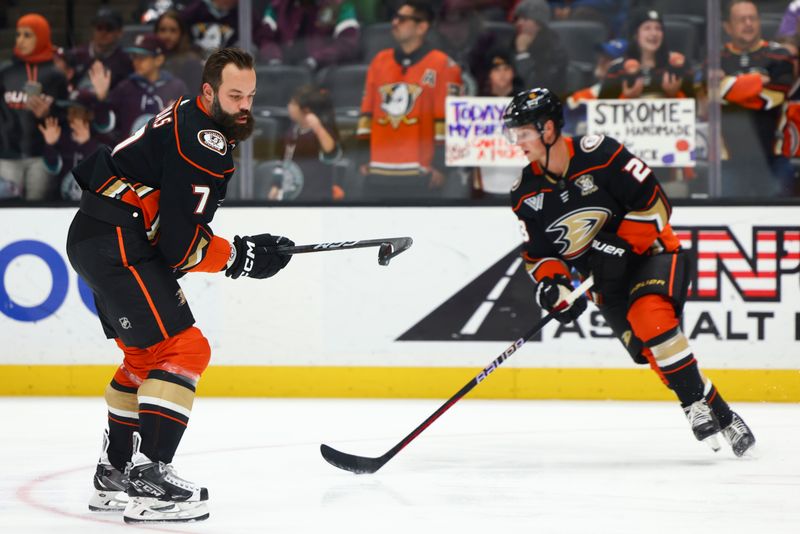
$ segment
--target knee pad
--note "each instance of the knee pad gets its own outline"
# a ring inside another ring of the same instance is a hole
[[[665,296],[657,294],[647,294],[634,301],[630,306],[627,313],[627,319],[631,326],[634,334],[646,344],[651,340],[677,327],[679,323],[673,303]]]
[[[153,355],[149,349],[145,349],[127,346],[117,337],[115,341],[124,354],[123,364],[117,369],[114,378],[115,382],[127,387],[138,387],[146,378],[148,373],[153,366],[155,361]]]
[[[209,364],[211,355],[211,350],[208,341],[199,329],[192,326],[150,348],[154,353],[156,361],[154,368],[166,371],[170,373],[186,377],[196,383]]]

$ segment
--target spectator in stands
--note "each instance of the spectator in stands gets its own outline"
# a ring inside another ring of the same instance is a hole
[[[514,9],[514,21],[516,32],[512,45],[515,70],[522,79],[525,87],[547,87],[554,93],[562,95],[566,89],[566,79],[568,60],[568,54],[559,37],[548,25],[551,19],[550,7],[545,0],[521,0]]]
[[[122,137],[126,137],[136,131],[160,111],[169,106],[183,95],[187,95],[188,91],[183,81],[160,69],[165,59],[162,42],[153,34],[138,35],[133,46],[124,48],[132,57],[135,72],[111,91],[108,72],[101,69],[92,69],[91,74],[98,104],[94,110],[103,117],[109,117],[104,120],[98,117],[98,123],[115,124],[115,131]]]
[[[183,81],[190,91],[200,91],[203,66],[202,52],[192,44],[186,25],[176,10],[167,10],[156,19],[154,26],[154,32],[162,43],[165,56],[165,61],[162,68]]]
[[[88,44],[77,46],[71,51],[76,60],[75,73],[75,84],[79,90],[91,88],[91,82],[88,71],[97,63],[102,63],[106,70],[110,71],[112,88],[128,77],[133,70],[130,58],[122,49],[120,42],[123,24],[121,15],[112,8],[104,6],[99,9],[92,21],[93,32],[91,40]]]
[[[628,46],[627,39],[614,39],[597,45],[597,58],[593,74],[595,81],[591,86],[582,88],[574,92],[566,99],[564,131],[577,135],[586,135],[586,102],[599,98],[601,87],[611,64],[623,56]]]
[[[48,171],[56,178],[56,182],[60,185],[60,198],[73,201],[80,200],[81,190],[71,173],[72,168],[85,158],[94,152],[101,144],[100,137],[92,135],[91,124],[94,115],[88,108],[77,102],[71,102],[67,110],[67,119],[68,129],[63,131],[58,119],[54,117],[48,117],[39,128],[44,138],[46,144],[43,154],[43,160]]]
[[[268,198],[272,200],[322,201],[341,200],[345,194],[341,186],[334,181],[334,164],[340,160],[342,155],[332,101],[327,91],[318,89],[312,86],[302,86],[295,91],[287,107],[289,118],[293,122],[282,143],[283,160],[275,167]]]
[[[610,35],[618,35],[626,19],[629,0],[549,0],[553,13],[553,17],[557,20],[589,20],[603,23],[608,29]]]
[[[0,178],[3,182],[4,197],[20,196],[28,200],[45,200],[53,191],[52,182],[41,158],[44,147],[44,140],[38,128],[38,122],[51,114],[51,107],[54,101],[67,98],[66,79],[53,63],[54,48],[51,42],[51,29],[46,19],[39,14],[25,14],[17,20],[16,37],[12,64],[0,71],[0,91],[2,95],[0,123]]]
[[[488,71],[486,79],[479,81],[479,96],[510,97],[523,90],[522,82],[515,72],[510,52],[504,47],[499,47],[485,52],[485,58],[486,66],[481,70]],[[519,167],[492,167],[487,166],[475,168],[472,174],[472,198],[507,198],[513,183],[520,175]]]
[[[467,77],[477,41],[482,31],[482,18],[475,8],[475,0],[444,0],[437,14],[435,29],[437,31],[439,48],[458,64],[462,69],[462,74],[465,84],[465,93],[474,95],[477,91],[475,80]],[[481,51],[481,60],[485,61],[486,48]],[[470,83],[472,87],[467,87]]]
[[[54,50],[53,62],[55,67],[65,76],[67,90],[70,99],[74,100],[77,96],[77,90],[75,77],[76,73],[76,68],[78,64],[77,59],[72,51],[64,49],[63,47],[59,47]]]
[[[786,48],[796,57],[798,53],[798,32],[800,20],[800,0],[792,0],[786,8],[777,32],[776,41]]]
[[[426,38],[432,24],[434,13],[429,3],[421,0],[406,0],[392,19],[392,34],[397,44],[396,48],[383,50],[376,55],[368,69],[357,132],[360,139],[369,142],[369,164],[361,167],[362,173],[367,174],[364,191],[368,197],[383,199],[388,198],[422,198],[442,195],[446,180],[444,164],[444,125],[446,96],[462,94],[461,69],[446,54],[431,47]]]
[[[238,0],[194,0],[179,12],[188,28],[193,44],[199,47],[203,52],[205,57],[218,49],[234,45],[238,40]],[[253,12],[252,17],[252,33],[254,42],[259,43],[259,34],[263,25],[261,21],[261,14]]]
[[[663,21],[659,13],[652,9],[638,9],[631,14],[630,25],[630,39],[624,56],[611,63],[600,90],[600,98],[681,98],[694,96],[693,74],[687,60],[681,53],[668,50],[664,37]]]
[[[513,18],[513,8],[516,4],[518,0],[473,0],[474,7],[479,13],[484,20],[501,21],[506,21]]]
[[[141,0],[139,9],[135,13],[142,24],[145,24],[157,21],[161,16],[168,11],[181,11],[189,1],[179,0]]]
[[[593,73],[595,82],[590,86],[578,90],[572,93],[567,100],[568,105],[571,109],[575,107],[585,100],[591,100],[599,98],[601,86],[612,64],[624,56],[628,47],[628,42],[624,39],[615,39],[597,45],[597,59]]]
[[[504,47],[497,47],[487,51],[484,56],[485,66],[482,70],[488,72],[484,79],[479,80],[479,96],[488,96],[509,97],[514,95],[525,88],[522,80],[517,74],[514,67],[511,53]]]
[[[723,161],[723,194],[735,196],[756,196],[790,194],[794,188],[795,176],[788,159],[780,155],[780,143],[776,143],[776,133],[781,117],[781,111],[794,77],[793,56],[777,43],[764,41],[761,36],[759,12],[755,4],[749,0],[733,0],[728,7],[724,28],[730,39],[721,53],[721,95],[725,104],[722,108],[722,135],[726,151],[727,161]]]
[[[272,0],[265,12],[257,39],[260,51],[260,60],[275,64],[283,64],[303,65],[314,71],[322,67],[356,61],[360,54],[360,27],[354,5],[350,0]]]

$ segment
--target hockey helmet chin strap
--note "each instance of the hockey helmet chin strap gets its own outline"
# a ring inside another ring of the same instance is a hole
[[[546,143],[544,140],[544,128],[539,128],[537,123],[537,128],[540,132],[542,144],[545,146],[546,152],[545,162],[542,171],[548,176],[557,182],[559,182],[562,180],[562,176],[557,175],[548,169],[551,148],[553,147],[559,138],[561,133],[560,128],[556,127],[555,129],[556,133],[555,138],[552,143]]]

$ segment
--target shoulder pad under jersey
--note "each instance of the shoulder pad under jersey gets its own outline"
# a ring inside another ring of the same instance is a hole
[[[181,157],[195,167],[216,177],[221,178],[233,168],[232,148],[225,136],[220,130],[219,126],[192,101],[184,101],[177,107],[175,128],[178,147]]]

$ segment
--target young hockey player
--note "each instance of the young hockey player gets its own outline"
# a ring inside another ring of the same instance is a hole
[[[260,279],[272,276],[288,264],[291,256],[267,253],[262,247],[294,243],[286,238],[272,235],[235,236],[232,242],[213,234],[210,225],[234,171],[232,152],[237,142],[248,138],[253,128],[251,108],[257,82],[252,57],[238,49],[221,49],[210,56],[204,68],[201,93],[196,99],[180,99],[112,150],[100,149],[72,170],[83,191],[80,208],[70,227],[67,244],[70,263],[91,288],[106,337],[114,339],[125,357],[106,390],[109,423],[94,480],[95,491],[88,506],[95,511],[124,511],[125,522],[194,521],[208,518],[208,490],[177,476],[171,463],[190,418],[196,385],[210,358],[210,345],[195,323],[177,279],[187,272],[223,272],[232,278],[246,277]]]
[[[572,291],[571,270],[576,270],[581,277],[594,276],[592,299],[636,363],[649,365],[678,398],[696,438],[719,450],[717,435],[721,431],[737,456],[741,456],[755,444],[755,437],[739,415],[732,411],[709,379],[703,376],[679,323],[690,280],[691,264],[669,224],[671,206],[651,169],[614,139],[602,136],[567,137],[562,135],[563,115],[560,100],[546,88],[536,88],[516,94],[504,113],[504,127],[510,141],[520,146],[530,162],[511,191],[511,206],[519,220],[524,242],[521,253],[528,272],[536,285],[534,298],[542,309],[551,310]],[[555,316],[562,324],[572,322],[586,309],[586,299],[581,298]]]

